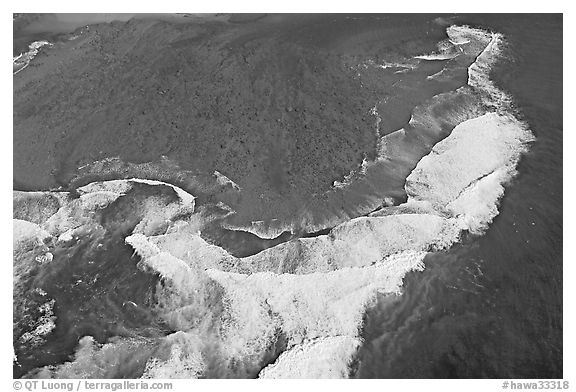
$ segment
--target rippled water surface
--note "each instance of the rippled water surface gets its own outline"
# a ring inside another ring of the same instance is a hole
[[[510,45],[514,60],[505,61],[495,70],[493,77],[501,87],[510,92],[537,139],[519,165],[519,174],[508,186],[497,217],[483,237],[472,238],[444,253],[427,257],[426,271],[407,275],[403,296],[380,299],[378,305],[367,314],[364,335],[367,344],[361,349],[358,377],[376,378],[493,377],[562,378],[562,63],[562,18],[558,16],[511,16],[505,19],[497,16],[472,16],[461,20],[483,25],[504,33]]]
[[[496,218],[483,236],[468,235],[449,250],[430,254],[425,258],[426,270],[406,275],[402,296],[381,295],[366,314],[362,335],[365,342],[359,351],[356,378],[562,378],[562,100],[562,17],[557,15],[470,15],[451,18],[450,23],[466,24],[504,33],[507,55],[493,70],[492,79],[513,97],[514,107],[537,138],[518,166],[518,175],[508,184]],[[142,375],[146,358],[159,351],[156,339],[174,333],[155,316],[154,293],[162,283],[157,273],[136,267],[140,259],[123,240],[137,223],[134,213],[137,203],[117,201],[96,217],[104,231],[97,231],[53,249],[53,268],[35,278],[35,285],[55,300],[56,327],[40,350],[18,349],[19,362],[14,367],[14,376],[19,377],[38,367],[61,363],[73,356],[80,338],[89,334],[100,344],[118,336],[135,340],[134,347],[125,349],[127,360],[110,377],[138,377]],[[274,240],[265,240],[245,232],[229,230],[214,224],[206,226],[204,237],[240,257],[254,254],[300,235],[310,237],[328,233],[329,229],[310,234],[285,232]],[[413,93],[414,101],[453,89],[465,83],[465,73],[462,67],[446,85],[413,84],[423,88]],[[45,38],[53,20],[35,22],[14,41],[14,52],[21,53],[32,39]],[[86,24],[87,20],[71,17],[57,33]],[[123,20],[126,16],[104,16],[96,21]],[[265,360],[272,362],[281,347],[276,347]],[[216,365],[208,370],[208,375],[221,376]],[[405,179],[391,175],[402,188]],[[400,123],[408,120],[403,117],[392,121]],[[163,197],[174,197],[166,189]],[[412,110],[406,106],[401,113]],[[406,195],[400,194],[396,203]]]

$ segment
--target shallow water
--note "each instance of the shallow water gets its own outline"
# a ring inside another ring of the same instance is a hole
[[[511,93],[518,110],[538,139],[518,167],[519,174],[508,186],[497,217],[485,235],[479,237],[469,236],[451,250],[426,256],[426,271],[409,273],[405,280],[404,295],[394,297],[382,296],[366,316],[363,336],[365,343],[360,350],[356,377],[365,378],[505,377],[562,378],[562,58],[562,17],[553,16],[470,16],[457,18],[453,23],[468,23],[504,33],[514,60],[504,60],[492,75],[500,86]],[[50,297],[56,298],[57,328],[46,343],[43,355],[23,353],[20,366],[14,369],[16,377],[35,367],[62,362],[73,354],[79,337],[90,334],[103,344],[112,336],[146,336],[153,340],[170,332],[157,322],[156,315],[147,306],[159,277],[135,268],[138,258],[122,240],[128,228],[121,219],[127,216],[122,215],[109,224],[105,239],[87,236],[70,248],[55,249],[54,255],[55,279],[41,275],[37,280]],[[216,228],[206,231],[205,237],[227,248],[235,255],[246,256],[293,238],[288,232],[274,240],[262,240],[252,234]],[[397,197],[402,202],[404,176],[392,173],[390,179],[401,192]],[[115,375],[121,377],[136,377],[143,372],[141,365]],[[87,288],[76,283],[94,280]],[[437,94],[440,90],[427,91],[424,95]]]

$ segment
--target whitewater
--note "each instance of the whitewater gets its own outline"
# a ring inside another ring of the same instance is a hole
[[[171,183],[135,178],[93,182],[70,192],[14,192],[14,314],[34,319],[30,326],[15,332],[15,341],[26,347],[41,345],[60,322],[52,309],[58,304],[39,288],[35,295],[38,311],[30,312],[27,292],[35,275],[51,267],[54,247],[61,247],[87,235],[104,236],[108,226],[103,211],[125,204],[131,206],[133,225],[120,234],[139,260],[137,269],[160,277],[151,311],[171,332],[162,336],[116,336],[101,344],[89,334],[80,339],[73,355],[66,362],[30,370],[25,377],[54,378],[103,378],[118,376],[118,368],[143,363],[138,376],[147,378],[253,377],[266,378],[346,378],[352,374],[354,358],[363,341],[360,336],[365,309],[373,305],[377,294],[401,295],[404,276],[411,271],[423,271],[426,254],[448,249],[467,235],[482,235],[499,212],[498,204],[534,136],[512,107],[511,98],[490,80],[490,70],[504,53],[504,36],[466,26],[447,27],[448,40],[438,43],[439,52],[417,56],[414,61],[458,61],[459,55],[475,55],[475,60],[468,68],[468,85],[437,96],[416,108],[408,126],[379,138],[377,158],[362,163],[362,169],[336,184],[339,190],[349,188],[402,159],[414,129],[426,128],[428,133],[419,135],[422,145],[433,145],[405,178],[406,202],[396,205],[387,204],[369,214],[337,223],[327,234],[292,239],[247,257],[238,257],[202,238],[202,228],[214,218],[209,211],[196,205],[196,196]],[[454,126],[444,138],[441,118],[434,117],[432,107],[448,103],[455,108],[446,115]],[[285,229],[269,232],[255,224],[239,229],[272,239]],[[217,172],[219,185],[239,188],[232,180]],[[126,303],[138,312],[139,305]]]

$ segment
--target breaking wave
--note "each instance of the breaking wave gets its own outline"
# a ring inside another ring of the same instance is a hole
[[[13,73],[14,75],[20,72],[26,68],[32,60],[36,57],[40,50],[44,46],[53,46],[50,42],[44,40],[38,41],[33,42],[29,45],[29,49],[28,51],[17,56],[13,58]]]
[[[415,108],[408,126],[381,137],[376,158],[363,162],[362,169],[336,184],[339,192],[355,192],[368,187],[380,202],[386,194],[378,179],[383,172],[393,173],[407,198],[404,202],[384,204],[365,215],[339,223],[329,231],[311,237],[297,236],[248,257],[237,257],[202,236],[209,223],[234,212],[222,202],[220,216],[205,205],[198,205],[194,190],[221,189],[232,194],[240,188],[218,171],[210,181],[189,175],[176,183],[167,168],[155,181],[132,178],[134,173],[149,170],[113,161],[100,163],[100,169],[122,174],[122,179],[108,179],[86,183],[99,169],[91,166],[79,187],[71,192],[14,192],[14,331],[17,374],[27,377],[182,377],[186,378],[209,377],[314,378],[347,377],[361,341],[359,334],[365,311],[374,301],[377,293],[399,295],[406,272],[423,269],[426,254],[451,247],[467,233],[482,234],[498,213],[498,204],[522,154],[534,137],[526,125],[518,120],[510,106],[511,99],[493,84],[488,73],[501,54],[503,36],[464,26],[452,26],[447,29],[449,39],[439,44],[440,59],[457,62],[461,56],[475,57],[468,69],[468,85],[436,96]],[[76,320],[63,308],[76,305],[56,291],[69,283],[72,294],[90,290],[107,298],[94,312],[81,307],[87,320]],[[84,324],[102,314],[114,320],[128,320],[102,334]],[[258,222],[244,229],[267,239],[280,235],[286,228],[258,227]],[[32,353],[59,345],[60,354],[38,360]],[[72,330],[77,340],[61,340]],[[419,60],[436,60],[428,55]]]

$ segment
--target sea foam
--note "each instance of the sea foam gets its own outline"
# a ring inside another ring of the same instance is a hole
[[[47,41],[44,40],[40,41],[36,41],[32,42],[29,46],[29,50],[28,51],[17,56],[13,58],[13,73],[14,75],[20,72],[27,67],[32,60],[36,57],[39,52],[40,48],[44,46],[53,46],[53,44]]]
[[[378,293],[390,295],[400,294],[405,273],[422,270],[427,253],[448,248],[459,239],[464,231],[481,234],[498,213],[498,204],[522,154],[533,137],[528,128],[514,116],[508,96],[494,85],[488,74],[501,54],[503,36],[464,26],[452,26],[447,29],[449,40],[441,45],[447,53],[449,44],[479,54],[469,69],[468,85],[454,92],[442,94],[416,109],[408,126],[381,139],[376,160],[362,165],[367,176],[372,165],[403,159],[402,153],[409,150],[413,129],[427,129],[434,146],[416,165],[406,179],[405,188],[408,200],[400,206],[386,206],[368,216],[352,219],[337,225],[327,234],[285,242],[249,257],[238,258],[201,238],[202,218],[195,209],[193,195],[173,187],[180,199],[166,206],[153,196],[145,196],[140,221],[125,240],[140,257],[139,268],[161,275],[164,285],[158,287],[155,312],[175,333],[159,339],[159,349],[149,350],[142,358],[146,364],[143,377],[198,377],[215,373],[221,376],[259,376],[263,378],[324,377],[346,377],[350,375],[350,365],[361,342],[359,335],[365,310],[373,303]],[[63,202],[58,211],[38,226],[16,223],[19,238],[42,239],[60,236],[91,222],[91,211],[106,209],[119,198],[132,198],[133,182],[170,186],[164,183],[133,179],[95,183],[79,188],[80,199]],[[74,360],[53,370],[43,369],[34,374],[50,377],[60,374],[79,375],[81,369],[91,369],[85,376],[108,375],[85,362],[100,363],[104,357],[120,361],[137,347],[149,347],[141,342],[121,340],[98,346],[89,338],[83,339]],[[281,229],[255,222],[245,230],[269,236],[279,236]],[[438,118],[432,108],[436,104],[451,107]],[[168,222],[162,234],[158,233],[158,219]],[[445,123],[455,124],[447,136]],[[217,372],[211,367],[214,362],[220,364]],[[354,180],[350,177],[341,185],[346,186]],[[220,182],[233,186],[221,176]]]
[[[346,378],[349,373],[349,364],[361,343],[360,339],[343,336],[332,337],[315,339],[295,346],[291,349],[281,354],[275,363],[267,367],[260,372],[259,377],[264,379],[271,378],[321,379],[328,378]]]

